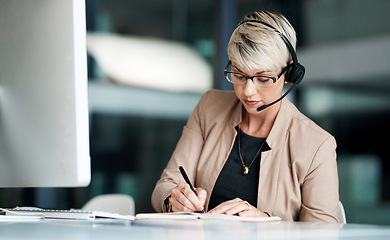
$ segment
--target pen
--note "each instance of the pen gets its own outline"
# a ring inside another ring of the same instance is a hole
[[[196,192],[191,183],[183,167],[181,166],[179,166],[179,169],[182,175],[186,182],[190,187],[190,188],[196,195]],[[205,213],[205,211],[206,210],[202,209],[202,212]]]

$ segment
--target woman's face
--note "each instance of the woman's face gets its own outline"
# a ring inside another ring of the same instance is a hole
[[[263,105],[268,104],[278,99],[282,94],[283,84],[284,86],[285,73],[269,88],[262,88],[255,86],[252,80],[248,79],[244,85],[234,84],[234,90],[236,95],[240,100],[248,113],[251,114],[258,114],[257,108]],[[249,70],[244,67],[241,67],[232,62],[231,71],[238,72],[243,74],[247,76],[264,76],[277,77],[280,73],[282,69],[272,72],[265,72],[261,70],[253,69],[255,70]]]

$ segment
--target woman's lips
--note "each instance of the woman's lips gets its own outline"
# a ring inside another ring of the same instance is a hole
[[[258,105],[258,103],[261,101],[254,101],[244,100],[246,105],[250,106],[251,107]]]

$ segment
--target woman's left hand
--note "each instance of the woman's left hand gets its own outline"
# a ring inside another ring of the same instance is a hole
[[[216,213],[230,215],[234,215],[236,214],[240,216],[252,217],[256,217],[260,216],[264,217],[268,217],[269,216],[265,213],[259,210],[255,207],[251,205],[246,201],[243,200],[239,198],[235,198],[235,199],[224,202],[220,204],[214,208],[209,211],[209,213]]]

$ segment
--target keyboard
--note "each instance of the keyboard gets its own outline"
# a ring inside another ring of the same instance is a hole
[[[51,209],[45,209],[33,207],[16,207],[9,209],[0,209],[3,215],[8,216],[36,216],[41,217],[45,219],[62,219],[85,220],[110,219],[134,220],[134,216],[128,215],[123,215],[115,213],[110,212],[96,211],[89,211],[78,209],[63,210]]]

